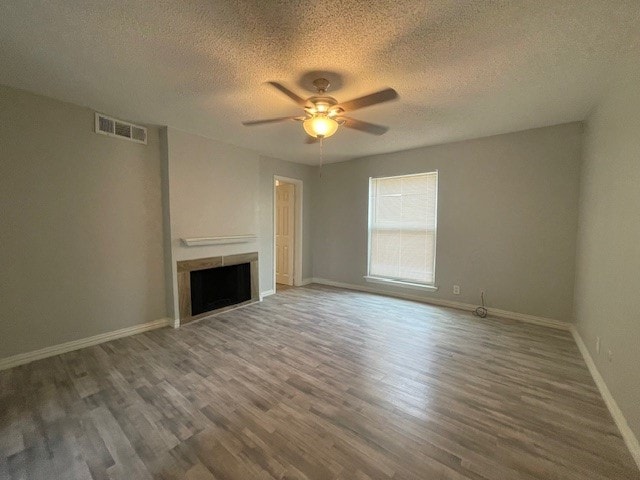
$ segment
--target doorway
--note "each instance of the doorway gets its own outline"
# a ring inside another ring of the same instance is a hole
[[[302,227],[302,181],[284,177],[274,176],[274,283],[276,291],[301,284],[302,249]]]

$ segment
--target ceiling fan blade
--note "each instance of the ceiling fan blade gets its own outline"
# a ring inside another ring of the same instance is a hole
[[[314,144],[319,142],[319,139],[317,138],[306,135],[305,142],[303,143],[308,144]]]
[[[249,121],[244,121],[241,123],[245,126],[252,126],[270,123],[283,122],[281,121],[291,120],[295,120],[299,117],[295,116],[289,116],[287,117],[281,117],[269,119]]]
[[[306,100],[300,97],[296,94],[282,85],[276,82],[269,81],[267,83],[286,95],[299,105],[303,107],[306,105]]]
[[[382,135],[388,131],[389,127],[378,125],[348,117],[338,117],[344,121],[343,126],[349,128],[358,130],[375,135]]]
[[[374,93],[350,100],[339,105],[344,111],[351,111],[389,101],[394,100],[398,98],[398,94],[393,88],[388,88]]]

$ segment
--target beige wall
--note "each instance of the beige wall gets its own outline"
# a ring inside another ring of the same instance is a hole
[[[581,130],[581,124],[573,123],[468,141],[364,158],[325,166],[314,201],[314,277],[394,291],[401,290],[364,282],[367,265],[367,241],[368,177],[373,176],[388,176],[439,170],[439,195],[436,282],[440,289],[434,293],[423,293],[413,290],[404,292],[473,304],[479,303],[480,290],[485,289],[488,304],[494,308],[566,321],[571,320],[573,295]],[[461,295],[451,294],[454,283],[461,286]]]
[[[636,436],[640,438],[640,181],[640,62],[637,50],[602,100],[586,121],[580,203],[575,309],[577,327],[598,369]],[[595,350],[596,335],[601,338],[600,355]],[[610,348],[614,358],[609,362],[606,355]]]
[[[0,358],[155,320],[165,317],[160,172],[158,129],[150,128],[148,146],[94,134],[94,111],[47,98],[0,86],[0,303]]]

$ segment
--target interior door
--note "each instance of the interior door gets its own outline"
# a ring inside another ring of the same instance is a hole
[[[276,186],[276,282],[282,284],[289,285],[293,285],[294,234],[294,217],[295,195],[295,186],[291,184],[280,182]]]

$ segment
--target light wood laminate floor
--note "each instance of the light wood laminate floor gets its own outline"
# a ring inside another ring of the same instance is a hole
[[[174,330],[166,328],[107,343],[0,372],[0,478],[5,479],[368,479],[640,479],[639,473],[614,424],[569,333],[505,320],[477,318],[468,313],[402,300],[314,285],[286,290],[262,302]]]

